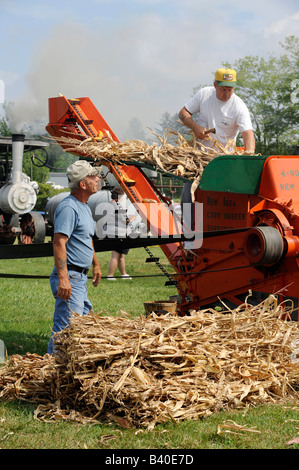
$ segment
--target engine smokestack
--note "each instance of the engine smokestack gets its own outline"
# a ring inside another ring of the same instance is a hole
[[[22,167],[24,148],[25,135],[23,134],[12,134],[12,173],[11,180],[12,184],[21,182],[22,178]]]
[[[10,214],[19,214],[21,215],[31,211],[34,207],[36,203],[36,194],[34,188],[29,183],[22,181],[22,168],[24,147],[25,135],[23,134],[12,134],[12,167],[11,180],[0,189],[0,209],[4,212]]]

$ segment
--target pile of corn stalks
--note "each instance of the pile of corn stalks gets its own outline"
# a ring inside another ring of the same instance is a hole
[[[170,419],[176,421],[207,416],[220,410],[260,404],[296,396],[299,383],[299,363],[294,357],[294,351],[299,340],[298,324],[292,321],[286,321],[280,317],[286,311],[276,304],[275,296],[270,296],[264,303],[256,307],[245,304],[237,309],[223,313],[213,310],[194,311],[188,316],[182,317],[168,314],[160,316],[154,314],[132,318],[125,314],[119,317],[97,315],[73,316],[70,326],[56,336],[56,356],[42,356],[32,354],[13,356],[0,371],[0,400],[20,399],[40,404],[35,412],[37,418],[47,420],[68,419],[79,422],[95,422],[99,419],[115,420],[123,427],[135,426],[151,428]]]
[[[124,142],[115,142],[108,134],[108,138],[100,139],[90,137],[82,141],[71,137],[57,137],[56,140],[67,152],[78,154],[78,150],[82,156],[91,157],[100,165],[108,161],[114,164],[121,164],[137,162],[149,165],[158,170],[188,179],[193,180],[200,178],[205,167],[212,159],[220,155],[230,154],[242,154],[243,150],[238,149],[233,140],[228,141],[225,146],[218,141],[210,137],[213,144],[212,147],[205,146],[194,139],[188,142],[181,134],[170,131],[162,137],[155,135],[160,143],[150,145],[143,141],[139,140],[128,140]],[[169,134],[176,144],[174,145],[166,141]]]

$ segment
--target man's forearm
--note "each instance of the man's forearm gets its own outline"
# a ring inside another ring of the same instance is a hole
[[[195,137],[196,137],[201,140],[205,140],[209,138],[209,136],[205,134],[205,128],[201,126],[193,120],[191,113],[190,114],[184,106],[180,111],[179,113],[179,117],[183,124],[187,126],[194,133]]]
[[[95,287],[99,284],[100,280],[101,280],[102,274],[99,262],[95,250],[93,254],[93,259],[92,263],[93,267],[93,275],[92,282]]]
[[[243,131],[242,136],[246,153],[255,153],[255,141],[254,132],[251,130],[249,130],[244,132]]]
[[[193,120],[192,115],[185,109],[187,108],[182,108],[180,112],[179,113],[179,117],[180,119],[183,123],[185,125],[190,129],[193,131],[195,126],[196,126],[196,122]]]
[[[54,235],[53,246],[54,261],[59,276],[62,275],[67,275],[68,277],[67,264],[66,242],[66,240],[62,237]]]
[[[53,241],[53,249],[55,265],[58,273],[59,281],[57,296],[63,300],[67,300],[70,298],[72,290],[68,272],[67,265],[66,243],[68,239],[66,236],[59,234],[55,234]]]

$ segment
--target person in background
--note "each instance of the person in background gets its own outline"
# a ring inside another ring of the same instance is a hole
[[[124,196],[124,190],[120,187],[116,187],[111,191],[112,204],[114,208],[113,215],[113,222],[111,219],[110,224],[113,225],[113,230],[117,236],[126,236],[127,232],[127,226],[129,222],[131,222],[134,216],[128,220],[123,212],[127,212],[121,208],[120,204]],[[129,249],[124,248],[117,250],[113,250],[111,254],[111,258],[109,262],[107,280],[111,281],[115,281],[116,279],[114,276],[115,271],[118,267],[121,275],[121,279],[126,280],[130,280],[133,278],[126,273],[125,256],[129,253]]]
[[[53,335],[69,325],[71,315],[75,312],[81,315],[87,314],[93,310],[92,305],[87,296],[87,274],[91,265],[93,270],[92,283],[96,288],[101,280],[101,269],[93,245],[93,238],[95,231],[95,222],[87,202],[90,196],[97,192],[99,179],[98,170],[85,161],[76,161],[66,170],[70,189],[70,194],[59,203],[55,212],[54,223],[53,251],[55,264],[50,277],[50,283],[55,302],[52,333],[48,345],[48,354],[54,354],[54,348]]]

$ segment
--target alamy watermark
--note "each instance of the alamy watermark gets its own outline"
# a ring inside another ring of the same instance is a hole
[[[197,202],[191,203],[185,203],[181,205],[181,213],[177,215],[177,208],[173,205],[168,205],[165,203],[136,203],[132,204],[136,214],[147,224],[147,229],[146,233],[133,229],[127,209],[120,208],[108,202],[97,204],[95,211],[96,229],[96,234],[99,239],[110,238],[127,238],[150,237],[173,238],[192,241],[194,243],[193,248],[200,248],[202,244],[203,222],[203,216],[202,203]]]

